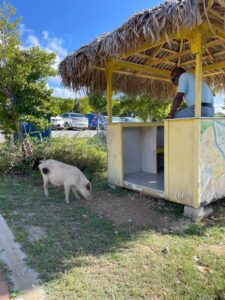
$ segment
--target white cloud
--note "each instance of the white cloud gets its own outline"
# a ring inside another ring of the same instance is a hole
[[[32,34],[28,35],[26,42],[26,43],[29,49],[29,47],[37,46],[41,47],[39,39],[35,36],[35,35]]]
[[[48,39],[49,35],[48,31],[43,31],[43,37],[46,41]]]
[[[63,45],[64,42],[63,39],[53,36],[46,30],[43,31],[41,37],[38,37],[32,30],[27,28],[24,24],[20,24],[20,32],[23,42],[22,49],[27,49],[34,46],[39,46],[43,50],[50,52],[54,52],[56,55],[55,62],[53,67],[56,71],[58,69],[58,65],[68,53],[67,49]],[[83,96],[79,93],[77,94],[61,87],[61,80],[59,76],[54,77],[50,77],[48,83],[49,87],[53,89],[54,91],[53,95],[58,96],[64,98],[73,98]]]
[[[224,105],[222,104],[216,104],[214,105],[216,114],[217,112],[221,112],[225,114],[225,109],[223,109]]]
[[[27,33],[32,33],[32,30],[27,28],[26,27],[24,24],[19,24],[19,29],[21,37],[22,36]]]
[[[67,89],[60,87],[55,87],[54,89],[53,96],[64,98],[74,98],[72,99],[78,98],[82,98],[80,97],[85,96],[80,92],[81,93],[76,93]]]
[[[48,42],[45,48],[45,50],[50,51],[52,51],[58,54],[59,57],[63,57],[67,55],[67,51],[66,49],[62,47],[63,41],[62,39],[59,39],[55,37],[51,38],[48,38]]]
[[[220,92],[222,93],[217,93],[215,97],[214,96],[214,100],[215,104],[223,104],[224,105],[225,96],[224,92]]]

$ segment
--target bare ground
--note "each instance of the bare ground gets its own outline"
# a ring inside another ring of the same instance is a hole
[[[108,219],[112,221],[116,224],[126,224],[128,223],[140,226],[149,225],[164,233],[171,232],[183,232],[191,223],[191,221],[182,215],[183,207],[184,206],[163,200],[149,197],[136,193],[130,193],[121,196],[112,194],[106,191],[96,192],[94,196],[94,200],[90,202],[86,202],[86,204],[89,208],[100,216]],[[225,213],[225,200],[217,202],[216,208],[212,216],[207,220],[210,222],[218,218],[224,217]]]
[[[160,199],[155,199],[136,193],[130,193],[121,196],[112,194],[106,191],[96,192],[94,196],[94,201],[86,202],[86,204],[89,208],[100,216],[108,219],[112,221],[117,224],[124,224],[128,223],[141,226],[149,225],[154,227],[163,231],[170,231],[179,225],[180,229],[187,226],[191,222],[187,219],[182,217],[182,215],[179,217],[175,217],[176,211],[177,209],[182,210],[182,208],[178,204],[175,208],[174,205],[170,203],[168,207],[168,202]]]

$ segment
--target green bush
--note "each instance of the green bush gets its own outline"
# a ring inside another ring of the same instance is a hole
[[[23,157],[21,147],[6,143],[0,144],[0,172],[4,173],[7,172],[15,172],[26,173],[31,171],[37,165],[40,160],[51,159],[55,159],[68,164],[76,166],[86,173],[95,173],[102,172],[106,170],[107,155],[104,146],[99,145],[99,141],[95,143],[93,139],[91,143],[89,139],[72,138],[61,137],[57,138],[52,138],[44,142],[35,141],[35,140],[30,141],[32,149],[32,154],[25,159]]]

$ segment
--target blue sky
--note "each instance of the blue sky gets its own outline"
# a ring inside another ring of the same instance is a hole
[[[103,33],[112,31],[126,21],[128,17],[140,10],[151,8],[160,4],[163,0],[115,0],[111,1],[99,0],[63,0],[11,0],[8,2],[16,8],[16,15],[22,17],[20,28],[21,32],[21,37],[24,47],[30,47],[36,45],[40,46],[44,50],[56,52],[57,56],[56,65],[69,53],[79,48],[84,44],[89,42]],[[75,97],[74,93],[65,89],[61,86],[59,78],[49,80],[50,87],[54,88],[54,94],[63,97]],[[225,95],[216,97],[216,103],[221,106]],[[1,5],[4,0],[0,0]]]

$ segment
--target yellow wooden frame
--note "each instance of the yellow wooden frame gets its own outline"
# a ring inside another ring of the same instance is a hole
[[[190,31],[184,28],[180,29],[179,33],[168,36],[167,38],[163,37],[156,43],[145,43],[135,49],[130,50],[121,55],[120,57],[115,59],[109,58],[106,64],[106,68],[95,66],[94,69],[106,72],[107,88],[107,106],[109,122],[110,124],[112,121],[112,81],[113,73],[149,79],[165,81],[170,82],[170,71],[169,71],[150,66],[162,63],[175,65],[175,63],[170,61],[177,59],[177,65],[181,66],[181,57],[188,54],[194,54],[196,58],[188,62],[195,62],[195,69],[189,70],[189,72],[195,72],[196,78],[195,105],[195,117],[201,117],[201,100],[202,88],[201,84],[203,76],[211,76],[211,74],[203,74],[203,72],[210,72],[216,70],[220,73],[220,69],[225,67],[225,62],[219,62],[204,66],[201,65],[203,60],[211,57],[210,52],[207,48],[215,46],[221,43],[221,39],[225,40],[225,34],[218,26],[214,25],[211,26],[212,30],[210,32],[208,23],[203,20],[203,23]],[[172,54],[162,58],[157,58],[156,56],[166,42],[175,39],[180,39],[180,48],[178,53]],[[140,56],[146,59],[146,64],[143,65],[123,60],[130,56],[136,56],[134,55]],[[151,48],[155,48],[151,55],[147,55],[139,53]],[[191,50],[183,50],[183,46],[187,43],[184,39],[187,39],[191,46]],[[207,42],[207,40],[210,35],[214,34],[219,40],[215,40]],[[209,12],[213,4],[213,0],[210,0],[207,8]],[[203,49],[206,49],[208,55],[202,56]],[[213,55],[216,56],[220,55],[218,54]]]

